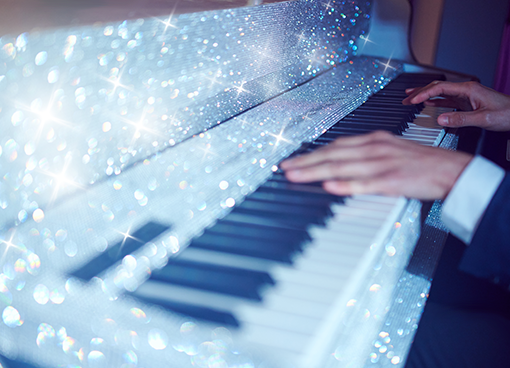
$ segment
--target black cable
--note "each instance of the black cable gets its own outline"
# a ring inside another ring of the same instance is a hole
[[[408,24],[407,37],[408,48],[412,59],[415,63],[419,63],[418,59],[417,59],[413,49],[412,42],[412,28],[414,17],[414,13],[413,0],[408,0],[408,1],[410,8],[410,19]]]

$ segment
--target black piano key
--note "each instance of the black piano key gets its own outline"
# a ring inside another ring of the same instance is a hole
[[[275,182],[292,183],[284,176],[286,175],[282,174],[275,173],[267,180],[270,182]],[[322,188],[322,183],[320,182],[310,182],[308,183],[302,183],[302,185],[317,187]]]
[[[363,122],[377,124],[396,124],[402,126],[403,130],[408,128],[408,122],[411,122],[406,119],[400,119],[390,118],[388,119],[384,118],[380,119],[376,117],[372,116],[366,116],[362,117],[358,116],[347,116],[338,123],[337,122],[337,126],[341,125],[341,122]]]
[[[262,216],[251,213],[231,212],[222,219],[223,220],[232,223],[251,224],[282,229],[286,229],[292,231],[300,228],[295,224],[288,223],[272,218],[265,218]]]
[[[356,110],[356,112],[350,114],[347,116],[369,117],[373,117],[387,120],[393,118],[399,120],[412,121],[414,117],[414,114],[409,113],[395,112],[391,111],[371,110],[366,110],[362,109],[360,110]]]
[[[393,102],[384,103],[382,102],[378,102],[377,99],[369,99],[360,107],[377,108],[393,108],[398,110],[401,107],[406,111],[412,112],[416,114],[417,112],[422,110],[424,106],[423,104],[411,105],[402,105],[402,101],[393,103]]]
[[[231,213],[230,215],[235,214],[243,214],[255,216],[262,217],[268,220],[275,221],[279,223],[286,224],[297,227],[305,227],[311,224],[325,226],[326,220],[324,217],[312,214],[300,213],[294,214],[290,213],[286,213],[274,212],[270,209],[266,210],[242,207],[236,207]]]
[[[257,258],[270,260],[288,264],[292,263],[293,255],[302,251],[304,242],[296,239],[286,239],[282,241],[262,239],[254,237],[252,238],[246,236],[230,234],[219,234],[211,233],[206,231],[203,235],[192,241],[189,247],[194,248],[205,249],[223,253],[227,253],[241,255],[253,258]]]
[[[355,120],[381,122],[386,121],[402,123],[406,123],[411,121],[403,117],[386,116],[364,115],[354,114],[350,114],[343,119],[344,120]]]
[[[269,240],[279,241],[283,240],[287,240],[295,242],[306,242],[311,240],[311,238],[307,231],[303,229],[298,229],[291,231],[287,228],[280,228],[272,226],[268,226],[227,221],[225,218],[210,228],[206,230],[206,232],[218,234],[223,234],[227,235],[229,234],[254,238],[258,238],[262,241]]]
[[[377,95],[377,97],[370,98],[369,101],[376,101],[381,103],[398,104],[402,104],[403,99],[408,96],[401,96],[381,95]]]
[[[357,128],[362,127],[373,130],[377,130],[381,127],[390,127],[398,129],[401,131],[405,131],[408,127],[409,124],[398,121],[389,121],[373,119],[361,119],[355,118],[357,119],[350,119],[342,120],[337,123],[328,130],[329,133],[332,128],[334,130],[339,128],[348,127],[353,127]]]
[[[121,260],[127,255],[132,253],[164,232],[171,228],[168,226],[153,222],[149,222],[128,236],[126,236],[124,240],[117,243],[110,247],[105,251],[80,268],[71,273],[71,275],[84,280],[89,280],[95,276],[97,276],[116,263]]]
[[[298,204],[306,206],[327,206],[337,202],[342,202],[342,197],[338,197],[338,199],[334,200],[330,198],[318,197],[297,196],[287,192],[279,191],[275,191],[271,192],[260,190],[258,190],[249,195],[251,199],[277,202],[284,203],[291,203]]]
[[[274,281],[268,273],[238,268],[177,259],[173,259],[163,268],[153,272],[150,279],[176,285],[186,286],[198,289],[254,300],[262,300],[261,293],[264,286],[274,285]]]
[[[307,185],[303,184],[291,183],[275,181],[267,181],[260,187],[267,188],[283,189],[289,192],[300,192],[300,195],[332,196],[331,194],[330,194],[320,187]]]
[[[214,309],[185,303],[168,300],[168,298],[162,298],[139,296],[135,294],[135,296],[143,302],[158,305],[168,310],[178,313],[186,315],[193,318],[215,322],[221,325],[225,325],[235,327],[239,327],[240,323],[230,312],[220,311]]]
[[[394,104],[396,105],[390,104],[383,105],[375,102],[371,103],[369,100],[362,105],[355,111],[387,111],[393,113],[405,114],[409,114],[413,109],[413,105],[402,105],[400,102],[400,105]],[[411,114],[411,118],[413,117]]]
[[[321,207],[316,206],[310,207],[292,204],[253,200],[248,198],[236,207],[236,208],[248,210],[268,212],[283,216],[289,215],[309,217],[327,218],[331,216],[332,212],[329,206]]]
[[[393,118],[389,119],[380,119],[376,117],[368,116],[361,117],[357,116],[355,117],[351,116],[347,116],[335,125],[340,127],[343,122],[356,123],[364,123],[380,125],[396,125],[400,127],[405,130],[409,127],[408,123],[412,120],[404,119],[397,119]]]
[[[357,128],[351,125],[342,126],[338,126],[334,128],[327,130],[329,131],[320,137],[336,138],[340,135],[343,135],[344,132],[353,132],[357,131],[364,132],[371,132],[375,130],[382,130],[390,132],[396,135],[401,135],[404,130],[398,126],[392,125],[379,125],[365,124],[360,123],[362,127]]]

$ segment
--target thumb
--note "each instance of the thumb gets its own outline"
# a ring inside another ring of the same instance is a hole
[[[442,126],[453,127],[476,126],[483,126],[485,121],[485,120],[478,111],[473,111],[471,112],[454,112],[444,113],[438,116],[437,120],[438,124]]]

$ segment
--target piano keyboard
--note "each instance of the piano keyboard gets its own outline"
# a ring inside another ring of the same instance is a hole
[[[278,352],[279,359],[301,362],[301,367],[313,367],[330,347],[326,342],[334,338],[337,329],[356,290],[364,286],[359,284],[373,265],[378,253],[371,250],[374,246],[385,244],[406,209],[407,199],[375,196],[359,196],[343,198],[327,194],[319,184],[297,184],[288,182],[282,174],[276,172],[266,183],[235,207],[233,211],[192,241],[188,247],[161,269],[153,272],[150,278],[129,295],[146,303],[158,305],[168,310],[230,328],[242,342],[263,351],[267,354]],[[385,130],[425,145],[438,145],[444,133],[442,128],[435,126],[435,118],[443,110],[420,106],[403,106],[404,89],[413,86],[424,85],[440,76],[402,75],[383,90],[369,99],[363,106],[340,121],[315,141],[306,145],[300,152],[310,151],[339,137],[365,133],[375,130]],[[102,272],[100,259],[96,259],[73,274],[86,280]],[[150,230],[159,233],[166,230],[153,223]],[[128,247],[114,259],[121,259],[130,252]],[[132,235],[147,242],[141,231]]]
[[[326,193],[319,184],[297,184],[288,182],[281,173],[277,172],[228,214],[196,238],[164,267],[153,271],[149,279],[118,300],[121,306],[145,306],[156,305],[168,311],[190,316],[191,320],[206,326],[225,326],[234,334],[236,342],[275,360],[287,362],[278,366],[323,367],[325,357],[330,359],[339,331],[345,323],[350,308],[358,301],[359,290],[378,291],[378,284],[366,285],[367,276],[375,267],[382,252],[392,252],[380,247],[388,242],[409,206],[406,199],[374,196],[339,197]],[[434,122],[440,110],[419,106],[402,106],[404,88],[423,85],[441,76],[403,75],[367,100],[365,104],[341,120],[316,140],[303,145],[299,153],[310,151],[339,137],[365,133],[375,130],[385,130],[422,144],[437,145],[444,133]],[[170,226],[154,218],[141,224],[127,237],[111,244],[105,252],[86,251],[97,256],[79,255],[89,260],[82,263],[78,257],[68,258],[68,262],[51,265],[56,274],[81,279],[86,290],[89,280],[104,276],[145,244],[172,230]],[[93,308],[94,301],[88,298],[86,302],[69,294],[65,302],[68,308]],[[46,314],[37,315],[42,300],[34,292],[35,306],[26,305],[35,315],[32,323],[52,322]],[[45,281],[31,281],[37,289],[41,282],[53,283],[52,276],[46,275]],[[89,322],[77,320],[73,329],[84,329]],[[89,207],[94,207],[93,195],[89,195]],[[41,261],[49,263],[49,257]]]

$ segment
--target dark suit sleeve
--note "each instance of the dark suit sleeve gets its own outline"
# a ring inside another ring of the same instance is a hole
[[[461,270],[469,273],[475,276],[491,280],[506,288],[510,288],[510,175],[508,172],[489,205],[473,238],[471,243],[466,249],[459,266]]]

